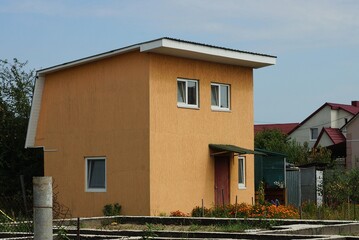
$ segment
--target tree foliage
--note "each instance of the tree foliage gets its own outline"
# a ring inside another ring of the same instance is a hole
[[[31,106],[31,100],[35,78],[35,70],[26,70],[26,66],[27,62],[21,62],[14,58],[12,62],[5,60],[0,60],[0,194],[9,195],[21,190],[19,176],[24,175],[27,182],[31,182],[31,176],[42,174],[42,164],[36,160],[37,151],[33,150],[24,149],[27,128]]]
[[[332,206],[336,206],[348,201],[348,200],[353,201],[356,203],[359,203],[359,184],[358,186],[359,178],[359,169],[355,168],[350,170],[334,169],[329,171],[325,171],[324,178],[323,192],[326,203]]]
[[[332,163],[330,150],[320,147],[309,149],[307,142],[302,145],[298,143],[294,140],[289,139],[286,134],[283,134],[280,130],[274,129],[266,129],[257,133],[254,140],[256,148],[282,153],[287,155],[287,161],[294,164],[298,165],[310,163],[326,163],[330,164]]]

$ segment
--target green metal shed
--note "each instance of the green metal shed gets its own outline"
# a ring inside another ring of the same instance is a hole
[[[263,153],[261,154],[255,154],[255,189],[257,192],[261,181],[265,183],[265,188],[278,188],[280,184],[282,189],[286,187],[285,171],[286,172],[286,156],[285,154],[269,151],[262,149],[255,148],[255,152]]]

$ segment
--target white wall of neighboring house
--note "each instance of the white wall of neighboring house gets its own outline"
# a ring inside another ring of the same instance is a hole
[[[349,114],[348,112],[341,109],[337,110],[331,110],[331,128],[340,128],[344,126],[353,116],[350,112]]]
[[[318,112],[309,119],[293,132],[289,135],[290,138],[296,140],[298,143],[303,144],[304,142],[308,142],[308,145],[311,149],[314,145],[316,140],[312,140],[311,137],[311,128],[318,128],[318,135],[323,127],[330,127],[331,125],[331,108],[328,106],[326,106]]]
[[[347,137],[346,153],[347,155],[346,160],[346,164],[347,168],[359,167],[359,119],[358,115],[356,118],[351,121],[345,129]]]
[[[333,144],[333,142],[326,133],[324,133],[321,138],[319,144],[321,147],[325,147],[329,146]]]

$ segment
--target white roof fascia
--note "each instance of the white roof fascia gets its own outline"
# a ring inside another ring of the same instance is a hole
[[[178,41],[164,38],[150,42],[144,43],[140,45],[140,52],[152,52],[156,53],[176,56],[181,57],[197,59],[207,61],[251,67],[255,68],[259,68],[276,64],[276,57],[271,56],[238,51],[227,49],[210,46],[206,45],[196,44],[189,42]]]
[[[27,132],[25,144],[25,148],[28,148],[35,147],[35,136],[36,138],[37,125],[40,112],[42,96],[44,86],[45,78],[46,77],[38,77],[35,82],[35,86],[30,115]]]

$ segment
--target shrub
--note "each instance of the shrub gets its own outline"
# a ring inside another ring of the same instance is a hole
[[[120,204],[116,203],[114,204],[106,204],[103,209],[103,214],[106,216],[113,216],[120,215],[121,209],[122,208]]]
[[[210,211],[210,209],[209,209],[205,207],[204,206],[202,210],[202,207],[197,206],[192,210],[191,215],[193,217],[207,217],[211,216]]]

